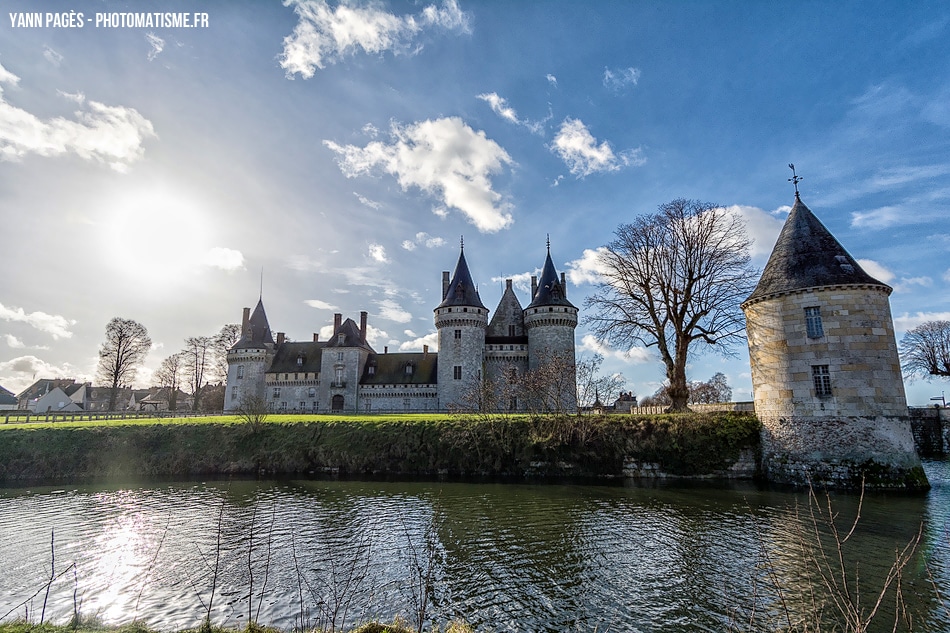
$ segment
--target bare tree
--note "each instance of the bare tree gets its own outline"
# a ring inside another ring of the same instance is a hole
[[[686,410],[689,396],[686,369],[691,344],[698,341],[728,355],[731,345],[742,339],[744,320],[739,304],[752,292],[758,275],[750,263],[750,242],[740,216],[714,204],[682,199],[660,205],[658,214],[640,216],[632,223],[619,225],[614,240],[603,249],[601,259],[603,283],[585,304],[594,310],[590,320],[596,335],[620,346],[635,344],[656,347],[665,367],[673,411]]]
[[[902,369],[910,376],[926,377],[935,376],[950,377],[950,321],[930,321],[922,324],[907,332],[900,342],[900,352],[903,360]]]
[[[169,389],[169,394],[168,407],[170,411],[177,411],[177,396],[180,389],[185,362],[185,356],[184,352],[178,352],[164,359],[154,374],[154,379],[158,382],[159,386]]]
[[[569,412],[574,413],[577,409],[577,388],[574,359],[571,355],[544,351],[540,353],[538,366],[524,374],[520,381],[521,393],[528,411],[535,414],[543,413],[560,414]]]
[[[232,323],[224,325],[218,333],[214,336],[213,343],[213,371],[210,380],[225,382],[227,379],[228,368],[227,357],[227,351],[242,337],[241,325],[236,323]]]
[[[732,389],[728,384],[726,376],[721,372],[717,372],[706,382],[696,382],[690,383],[690,403],[703,404],[721,403],[730,402],[732,398]]]
[[[145,327],[134,320],[115,317],[106,325],[106,338],[99,350],[99,361],[97,371],[97,379],[110,387],[110,394],[108,408],[111,411],[115,409],[118,387],[128,385],[133,381],[138,368],[143,362],[151,347],[151,340]]]
[[[188,337],[185,342],[185,347],[182,352],[185,362],[184,368],[193,396],[193,410],[198,412],[200,402],[201,390],[207,382],[206,375],[213,370],[213,346],[214,338],[210,336]]]
[[[591,355],[584,355],[578,358],[575,363],[577,398],[578,407],[591,407],[598,398],[605,404],[615,401],[625,386],[626,380],[622,374],[618,373],[607,375],[601,375],[600,371],[604,358],[601,354],[595,353]]]

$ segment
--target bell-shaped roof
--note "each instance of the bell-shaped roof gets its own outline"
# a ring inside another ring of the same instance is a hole
[[[512,288],[512,280],[508,279],[506,283],[506,288],[493,315],[486,331],[486,337],[520,337],[525,335],[524,316],[522,307]]]
[[[745,303],[774,295],[809,288],[839,285],[876,285],[886,287],[889,292],[891,287],[868,275],[796,194],[796,200],[782,229],[756,288],[748,298]]]
[[[566,289],[563,287],[550,255],[550,246],[548,246],[547,253],[536,292],[528,308],[544,306],[567,306],[577,309],[566,297]]]
[[[242,334],[241,338],[231,349],[237,349],[251,347],[256,347],[265,344],[275,345],[261,298],[259,301],[248,321]]]
[[[461,249],[459,259],[443,300],[436,309],[453,306],[461,306],[485,308],[481,301],[464,256],[464,249]]]

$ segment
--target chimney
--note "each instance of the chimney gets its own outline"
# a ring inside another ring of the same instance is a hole
[[[534,299],[538,289],[538,283],[537,276],[531,275],[531,299]]]
[[[317,332],[313,333],[313,342],[318,342],[319,338],[319,333],[315,333]]]
[[[283,344],[285,340],[285,333],[281,332],[277,332],[277,345],[279,346]]]
[[[442,276],[442,299],[444,300],[447,295],[450,282],[450,273],[447,271],[443,271]]]
[[[360,337],[361,343],[366,344],[367,324],[367,319],[368,313],[365,311],[360,311]]]
[[[246,306],[243,310],[242,325],[242,336],[247,331],[249,322],[250,312],[250,308]]]
[[[427,357],[428,353],[429,347],[428,345],[423,345],[423,352],[424,358]]]
[[[563,298],[565,299],[567,298],[567,294],[566,277],[564,272],[561,272],[561,290]]]
[[[340,313],[335,313],[334,316],[334,334],[338,331],[341,325],[342,321],[342,314]]]
[[[384,346],[384,354],[388,354],[388,346]]]

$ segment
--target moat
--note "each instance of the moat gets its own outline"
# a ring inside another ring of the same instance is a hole
[[[823,588],[803,585],[800,520],[810,515],[808,494],[735,483],[729,487],[679,483],[658,485],[514,484],[399,481],[293,480],[274,481],[146,482],[0,489],[0,616],[39,619],[53,562],[57,578],[50,588],[45,617],[63,624],[78,606],[82,614],[115,624],[137,618],[163,631],[197,625],[205,616],[213,585],[212,619],[217,623],[243,627],[249,615],[287,630],[303,624],[326,624],[334,615],[338,624],[402,615],[411,620],[425,594],[429,616],[441,623],[460,617],[483,631],[688,631],[769,630],[780,610],[766,578],[776,576],[787,595]],[[903,573],[903,595],[916,630],[948,630],[950,615],[938,595],[950,595],[950,462],[932,460],[924,464],[933,489],[922,495],[865,495],[858,528],[846,545],[847,560],[858,565],[862,604],[871,603],[896,552],[923,531],[917,551]],[[831,499],[845,533],[857,509],[859,496],[835,494]],[[888,596],[877,621],[882,631],[891,629],[894,600]],[[754,627],[747,624],[751,606],[757,608]]]

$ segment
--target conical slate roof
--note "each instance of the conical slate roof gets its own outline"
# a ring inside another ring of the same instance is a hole
[[[565,290],[562,286],[561,281],[554,266],[550,253],[550,248],[548,247],[546,258],[538,285],[537,291],[528,307],[529,308],[544,306],[567,306],[577,309],[567,300]]]
[[[263,305],[261,298],[250,317],[241,338],[231,349],[237,349],[249,347],[255,347],[264,344],[275,345]]]
[[[506,283],[506,288],[495,311],[486,331],[486,337],[494,337],[525,336],[523,308],[513,290],[510,278]]]
[[[868,275],[796,194],[796,199],[758,283],[746,303],[770,296],[809,288],[838,285],[876,285],[886,287],[889,292],[890,287]]]
[[[485,308],[481,301],[464,256],[464,250],[461,250],[458,262],[448,288],[446,295],[441,303],[436,309],[453,306],[461,306]]]

